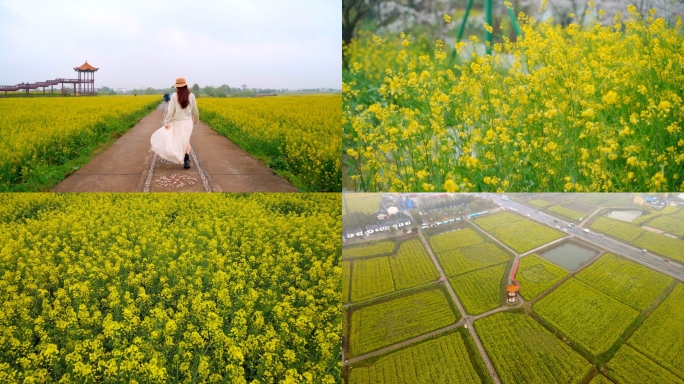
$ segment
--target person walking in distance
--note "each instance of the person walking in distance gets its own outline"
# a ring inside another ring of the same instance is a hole
[[[150,139],[152,150],[162,158],[173,163],[179,164],[183,163],[186,169],[190,168],[190,160],[189,156],[191,148],[190,143],[190,138],[193,130],[193,126],[199,122],[198,110],[195,97],[189,90],[185,79],[181,77],[177,79],[175,85],[176,91],[171,95],[164,118],[163,126],[154,133]]]

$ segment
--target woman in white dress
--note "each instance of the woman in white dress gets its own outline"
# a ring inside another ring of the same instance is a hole
[[[188,89],[187,84],[184,78],[177,78],[175,86],[177,91],[171,96],[164,119],[164,126],[155,132],[151,138],[151,142],[152,150],[165,160],[178,164],[183,163],[186,169],[190,168],[190,162],[189,155],[191,147],[189,143],[193,128],[199,121],[198,112],[195,96]]]

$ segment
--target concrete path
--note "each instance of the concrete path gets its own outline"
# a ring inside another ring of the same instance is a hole
[[[135,126],[88,163],[54,187],[53,192],[297,192],[296,188],[286,180],[276,174],[266,166],[200,121],[194,128],[191,139],[191,168],[186,170],[182,165],[172,164],[162,159],[151,151],[150,140],[152,133],[161,127],[166,103],[161,103],[159,107],[139,121]]]

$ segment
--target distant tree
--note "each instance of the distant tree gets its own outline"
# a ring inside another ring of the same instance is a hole
[[[413,226],[411,230],[412,233],[418,233],[418,228],[417,226]]]
[[[243,84],[241,87],[243,90],[244,91],[248,90],[247,89],[247,85]]]
[[[207,85],[202,89],[202,93],[210,96],[214,96],[215,89],[211,86]]]
[[[148,87],[147,89],[146,87],[145,94],[146,94],[150,95],[158,93],[154,88]]]
[[[213,96],[216,97],[227,97],[227,94],[224,88],[222,87],[217,87],[219,88],[215,88],[214,91]]]
[[[200,92],[200,88],[198,84],[194,83],[196,84],[193,84],[192,88],[191,88],[194,95],[199,96]]]

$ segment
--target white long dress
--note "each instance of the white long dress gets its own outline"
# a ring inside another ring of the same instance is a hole
[[[183,109],[178,101],[177,93],[173,93],[166,110],[164,121],[164,126],[154,132],[150,139],[152,150],[165,160],[178,164],[182,164],[184,159],[185,151],[188,145],[193,129],[193,124],[198,122],[198,112],[195,98],[192,92],[189,96],[189,104]],[[169,128],[164,128],[167,124]]]

